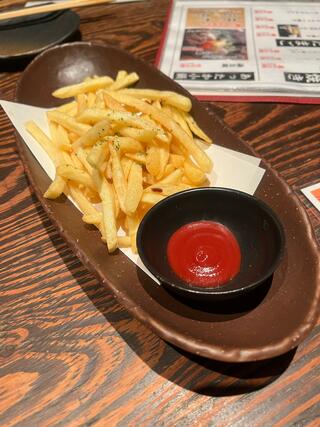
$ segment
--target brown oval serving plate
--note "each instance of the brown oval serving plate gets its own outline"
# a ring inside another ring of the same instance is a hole
[[[279,176],[265,164],[266,172],[255,195],[269,205],[279,217],[284,227],[286,246],[281,263],[272,277],[258,293],[252,293],[244,298],[223,304],[190,302],[178,298],[156,284],[120,251],[112,255],[108,255],[106,247],[101,241],[98,231],[90,229],[83,224],[79,213],[69,201],[49,201],[42,196],[51,181],[21,139],[17,137],[18,147],[31,183],[44,208],[63,236],[80,259],[113,294],[128,311],[165,340],[185,350],[206,357],[229,362],[252,361],[274,357],[296,347],[308,334],[317,321],[320,294],[318,249],[306,213],[295,195]],[[85,76],[107,74],[115,77],[118,70],[136,71],[140,75],[139,87],[176,91],[190,97],[193,103],[193,115],[206,132],[222,145],[232,149],[252,154],[249,148],[215,116],[209,113],[181,87],[150,65],[117,48],[86,43],[75,43],[55,47],[39,55],[25,70],[18,85],[16,97],[17,102],[44,107],[52,107],[62,102],[51,96],[52,91],[64,85],[80,82]]]

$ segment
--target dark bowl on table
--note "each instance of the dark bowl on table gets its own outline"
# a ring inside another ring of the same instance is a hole
[[[220,300],[240,296],[256,288],[270,278],[280,262],[284,247],[284,233],[282,225],[276,215],[265,203],[254,197],[242,192],[230,189],[209,187],[193,189],[181,192],[168,197],[151,208],[144,217],[139,227],[137,235],[137,246],[140,257],[147,268],[168,290],[186,297],[201,300]],[[228,228],[233,234],[239,244],[241,255],[240,271],[230,280],[222,285],[210,287],[202,287],[188,283],[178,277],[169,265],[167,253],[168,242],[173,233],[182,226],[189,223],[202,220],[217,222]]]

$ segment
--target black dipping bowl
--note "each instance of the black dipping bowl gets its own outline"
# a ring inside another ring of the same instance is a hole
[[[137,233],[137,242],[138,252],[143,262],[153,275],[168,289],[185,297],[203,300],[219,300],[239,296],[256,288],[272,275],[280,261],[284,246],[284,234],[283,227],[273,211],[266,204],[254,197],[239,191],[221,188],[198,188],[181,192],[168,197],[151,208],[142,220]],[[167,256],[167,246],[170,236],[179,228],[188,223],[201,220],[207,220],[221,223],[227,227],[235,236],[239,244],[241,252],[241,264],[239,273],[231,280],[222,285],[214,287],[201,287],[188,284],[178,277],[169,266]]]

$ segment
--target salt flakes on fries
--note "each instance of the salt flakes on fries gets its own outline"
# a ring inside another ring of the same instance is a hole
[[[198,125],[190,114],[191,106],[190,99],[174,92],[145,89],[127,88],[139,79],[139,75],[120,70],[115,80],[108,76],[86,78],[82,83],[61,88],[53,92],[53,96],[62,99],[74,97],[74,100],[47,112],[50,134],[46,135],[34,122],[27,122],[26,129],[48,153],[56,168],[56,176],[43,196],[52,200],[64,193],[75,201],[83,213],[83,221],[98,228],[110,253],[120,247],[130,247],[136,254],[136,235],[139,224],[144,215],[152,206],[170,195],[183,190],[209,184],[206,174],[212,170],[212,161],[198,143],[211,144],[211,140]],[[126,231],[124,236],[120,230]]]

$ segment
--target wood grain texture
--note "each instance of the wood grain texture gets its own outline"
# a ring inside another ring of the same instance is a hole
[[[116,426],[319,426],[319,389],[320,329],[319,324],[298,349],[275,359],[257,363],[229,364],[205,360],[185,353],[166,344],[129,315],[78,261],[50,223],[30,187],[16,150],[13,129],[2,111],[0,117],[0,390],[0,426]],[[206,107],[217,114],[284,178],[305,205],[319,243],[320,239],[320,216],[300,192],[301,187],[320,181],[320,108],[314,105],[227,103],[208,103]],[[149,62],[154,61],[169,1],[151,0],[135,4],[92,7],[80,10],[82,40],[107,43],[125,48]],[[12,101],[19,71],[0,73],[0,97]]]

